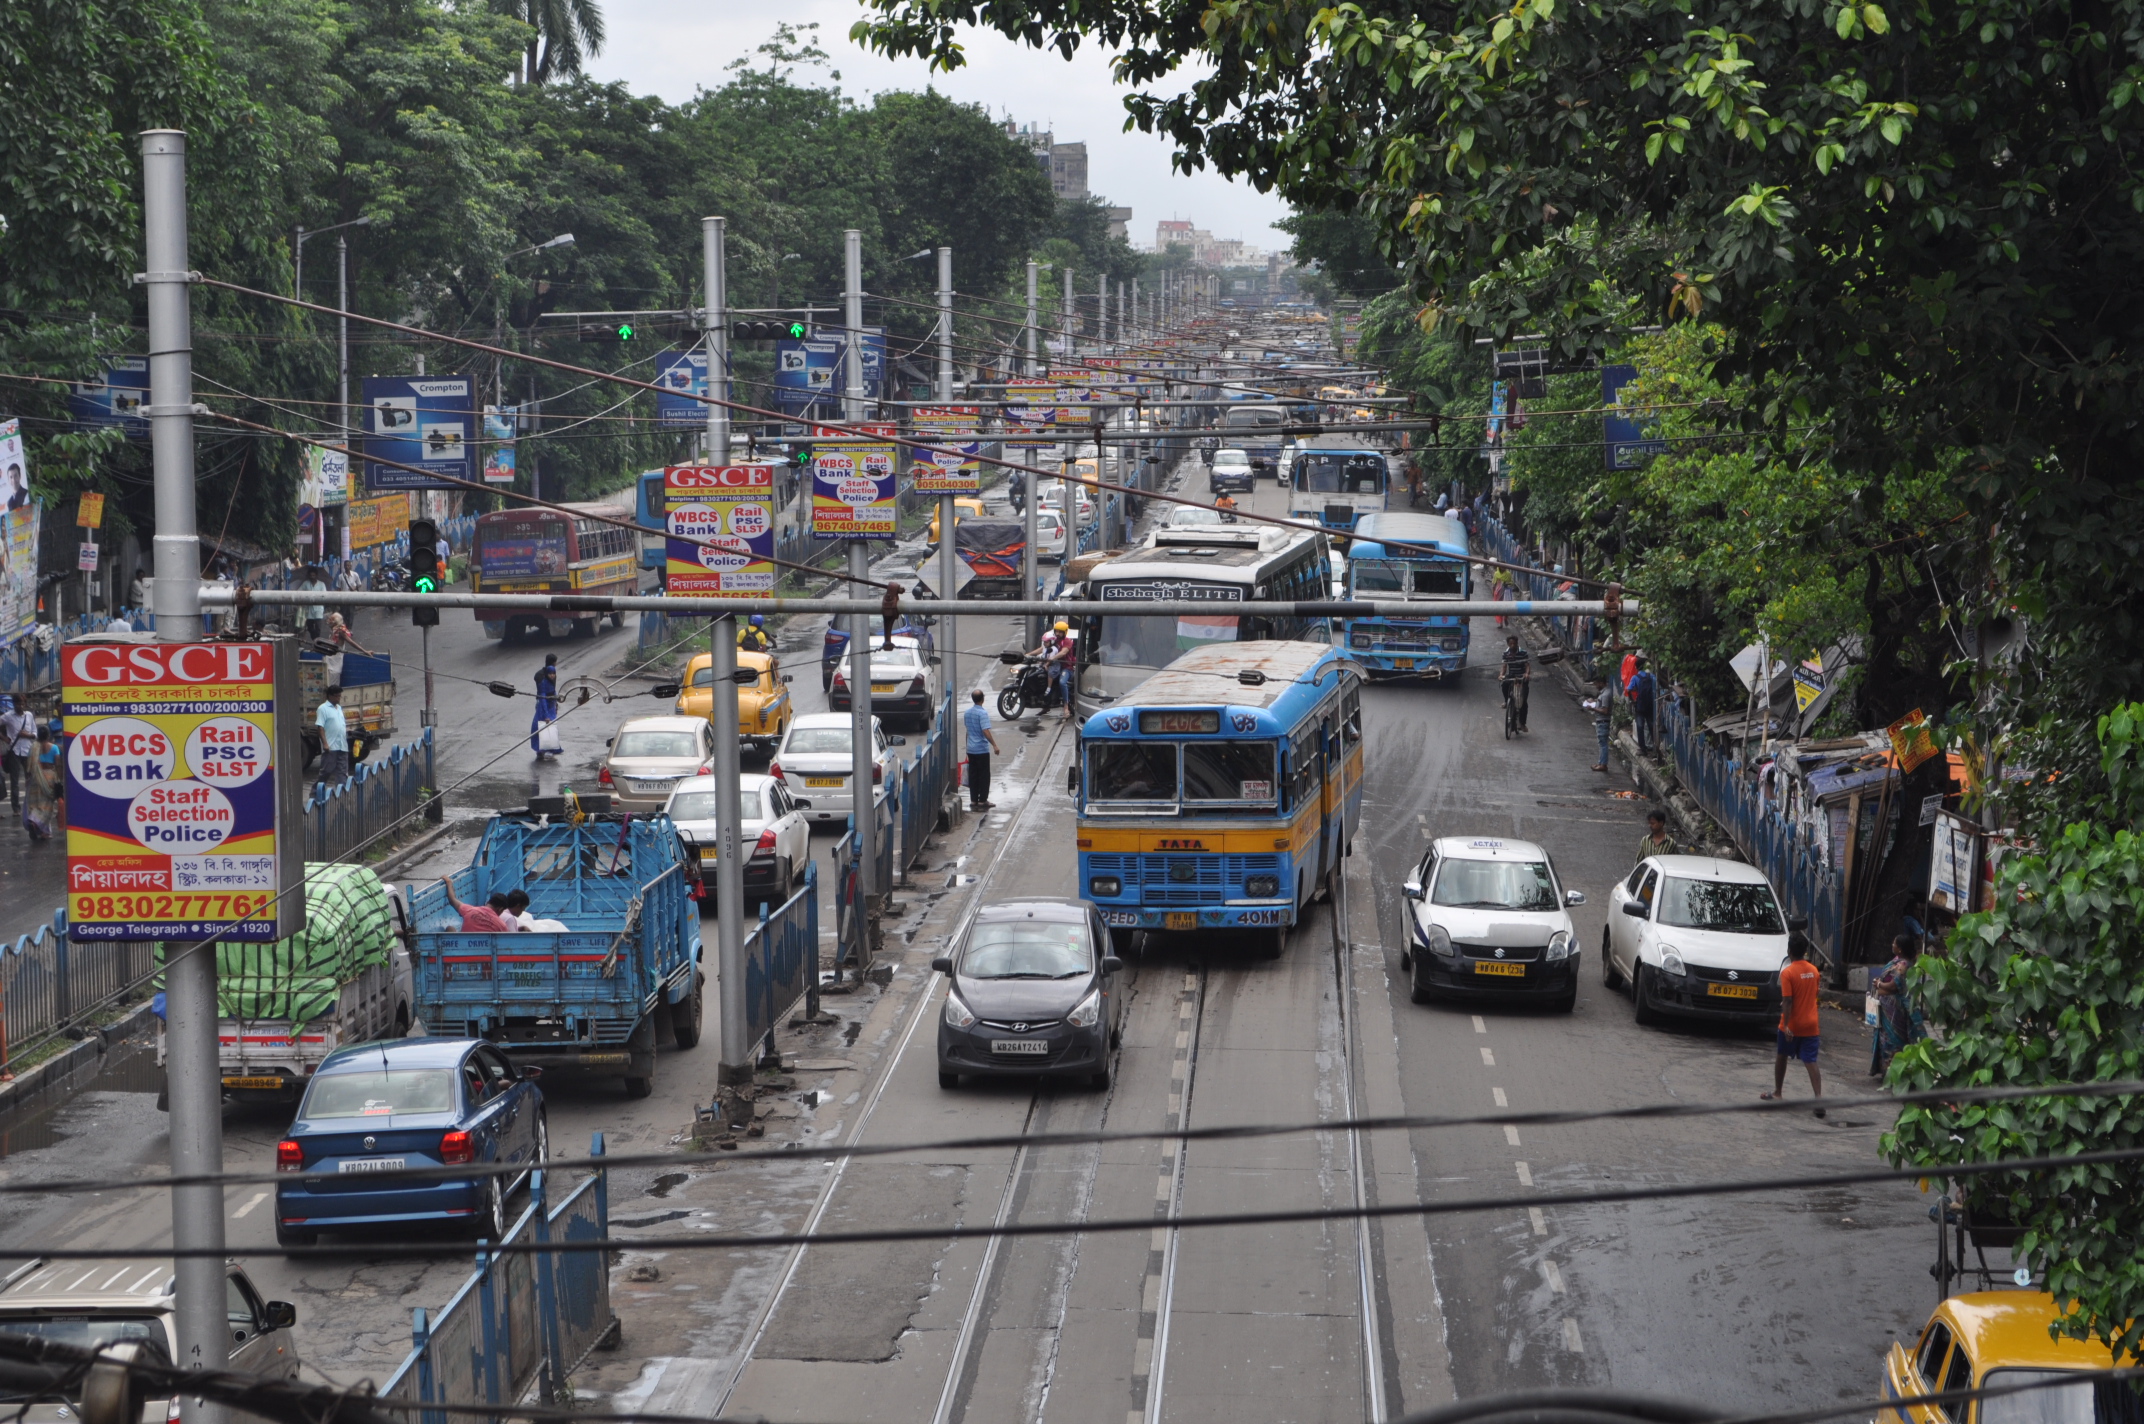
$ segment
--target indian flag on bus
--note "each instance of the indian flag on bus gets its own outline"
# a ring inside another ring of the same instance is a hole
[[[1179,617],[1177,624],[1177,640],[1180,652],[1217,642],[1235,641],[1238,634],[1238,617],[1233,615],[1191,615]]]

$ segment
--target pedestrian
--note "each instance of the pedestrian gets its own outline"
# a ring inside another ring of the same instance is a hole
[[[444,579],[450,558],[451,550],[450,543],[442,528],[435,544],[435,551],[438,570]]]
[[[968,766],[968,782],[972,809],[978,811],[993,809],[990,797],[992,756],[997,750],[983,690],[971,690],[971,706],[962,713],[962,722],[966,732],[965,750]]]
[[[147,595],[145,573],[138,567],[132,575],[128,588],[128,601],[129,607],[138,611],[144,609]]]
[[[445,888],[447,901],[461,917],[463,933],[499,933],[509,931],[503,915],[508,906],[508,896],[502,892],[492,892],[486,905],[468,905],[459,899],[449,877],[441,876],[441,883]]]
[[[1904,931],[1894,937],[1892,958],[1878,975],[1868,985],[1877,1002],[1877,1018],[1872,1047],[1871,1076],[1882,1076],[1896,1052],[1925,1035],[1925,1020],[1908,977],[1921,952],[1919,938]]]
[[[1508,635],[1499,666],[1500,689],[1504,702],[1516,701],[1516,724],[1519,731],[1527,731],[1530,697],[1531,655],[1522,647],[1516,634]]]
[[[1592,770],[1605,773],[1609,770],[1609,753],[1613,714],[1613,706],[1605,677],[1595,674],[1591,679],[1594,695],[1581,704],[1591,716],[1597,740],[1598,756]]]
[[[106,625],[103,631],[110,633],[124,633],[131,634],[134,630],[133,625],[123,616],[118,616],[111,619]]]
[[[1663,811],[1655,809],[1647,813],[1647,833],[1641,840],[1636,859],[1640,861],[1652,856],[1677,854],[1680,848],[1667,832],[1667,819]]]
[[[1640,653],[1635,647],[1626,652],[1622,659],[1616,684],[1619,695],[1627,695],[1630,681],[1635,673]]]
[[[300,615],[304,622],[306,637],[311,640],[318,640],[323,637],[325,630],[326,609],[322,601],[311,601],[301,606]],[[298,590],[302,592],[324,594],[328,591],[325,584],[319,577],[317,569],[310,566],[304,571]]]
[[[1780,970],[1781,1016],[1776,1036],[1775,1082],[1773,1091],[1760,1095],[1763,1101],[1783,1100],[1785,1075],[1790,1058],[1798,1058],[1806,1067],[1813,1097],[1821,1099],[1822,1080],[1818,1062],[1821,1025],[1818,996],[1819,974],[1808,960],[1809,946],[1804,936],[1797,932],[1789,936],[1788,963]],[[1814,1111],[1817,1118],[1825,1118],[1826,1110],[1819,1104]]]
[[[57,747],[48,728],[39,727],[36,732],[32,751],[26,768],[26,787],[22,805],[23,823],[33,842],[41,843],[51,838],[61,830],[60,807],[63,792]]]
[[[372,652],[357,642],[340,612],[331,612],[327,620],[326,639],[337,652],[352,650],[371,657]]]
[[[20,808],[22,782],[34,751],[37,722],[35,715],[25,708],[18,708],[13,696],[0,696],[0,774],[5,776],[6,798],[11,805]]]
[[[1642,653],[1635,657],[1635,669],[1625,689],[1631,701],[1635,732],[1640,753],[1650,755],[1657,753],[1654,719],[1657,681],[1647,665],[1647,659]]]
[[[339,702],[344,692],[339,683],[324,688],[322,701],[316,713],[315,722],[320,732],[321,748],[316,785],[323,786],[341,782],[351,775],[346,715]]]
[[[532,718],[530,746],[538,758],[561,755],[561,751],[555,744],[557,735],[552,733],[553,747],[544,747],[544,732],[560,715],[557,700],[557,654],[547,654],[544,663],[535,676],[536,707]]]
[[[364,590],[364,581],[358,571],[354,561],[345,561],[335,581],[335,588],[342,592],[357,592]],[[354,625],[357,610],[355,605],[343,604],[340,611],[346,625]]]

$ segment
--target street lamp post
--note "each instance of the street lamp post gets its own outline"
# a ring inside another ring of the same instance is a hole
[[[342,231],[337,240],[338,282],[338,408],[341,433],[346,444],[350,441],[352,430],[348,397],[349,357],[348,339],[347,252],[347,233]],[[369,216],[362,216],[345,222],[310,230],[300,226],[295,229],[293,294],[302,298],[302,265],[303,245],[311,237],[355,227],[373,226],[382,221]]]

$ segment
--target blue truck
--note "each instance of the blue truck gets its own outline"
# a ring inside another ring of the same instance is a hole
[[[508,933],[466,933],[442,882],[409,888],[418,1016],[430,1035],[487,1038],[521,1065],[620,1075],[630,1098],[651,1094],[660,1042],[690,1050],[700,1039],[705,980],[701,960],[699,863],[667,818],[583,811],[570,795],[492,817],[471,863],[450,877],[455,896],[468,905],[482,905],[492,892],[525,891],[537,928]]]

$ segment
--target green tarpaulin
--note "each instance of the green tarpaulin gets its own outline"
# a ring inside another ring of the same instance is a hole
[[[223,1017],[308,1022],[334,1009],[340,988],[367,968],[389,961],[393,927],[388,893],[373,870],[355,865],[307,863],[306,872],[307,927],[297,935],[267,944],[218,942],[219,1006]]]

